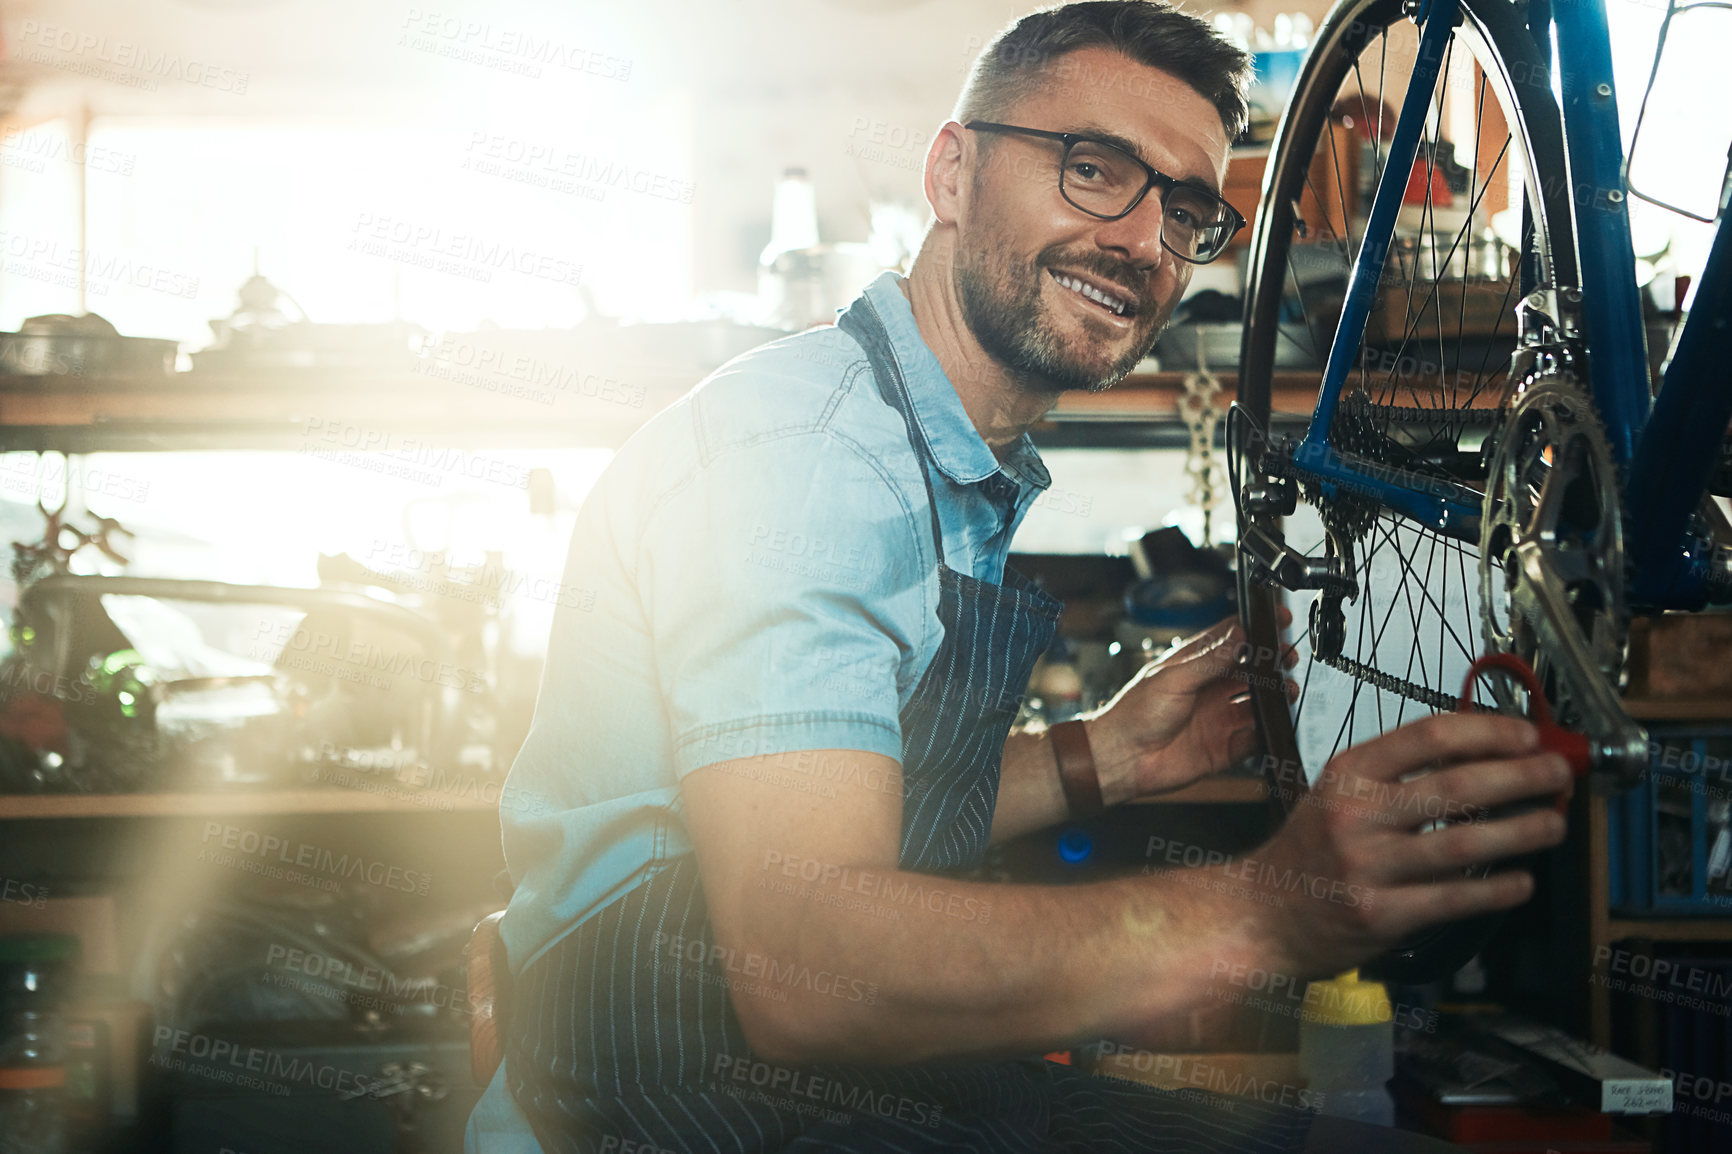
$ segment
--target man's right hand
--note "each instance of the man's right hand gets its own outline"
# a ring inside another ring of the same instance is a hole
[[[1466,870],[1554,847],[1565,838],[1566,822],[1551,806],[1494,818],[1490,811],[1529,799],[1548,799],[1569,789],[1573,780],[1565,759],[1540,748],[1536,729],[1526,721],[1492,714],[1439,714],[1391,731],[1336,755],[1275,836],[1252,856],[1257,868],[1229,864],[1238,886],[1255,887],[1264,902],[1264,935],[1269,968],[1301,977],[1326,976],[1360,964],[1425,927],[1519,906],[1532,895],[1533,879],[1526,871],[1514,869],[1474,878]]]
[[[694,771],[684,781],[685,817],[697,853],[716,942],[728,957],[774,959],[773,972],[843,972],[872,990],[867,1004],[793,987],[775,998],[729,991],[749,1043],[763,1057],[789,1065],[828,1061],[876,1063],[1039,1052],[1110,1036],[1154,1048],[1183,1043],[1198,1009],[1221,1004],[1217,976],[1254,967],[1300,979],[1326,976],[1371,958],[1425,925],[1519,905],[1531,894],[1531,878],[1519,872],[1472,880],[1462,870],[1553,846],[1563,837],[1563,821],[1552,809],[1480,821],[1483,810],[1566,790],[1571,779],[1561,758],[1541,752],[1531,724],[1492,715],[1442,715],[1397,730],[1338,755],[1273,839],[1254,854],[1221,864],[1070,886],[1001,885],[904,873],[897,867],[902,791],[895,761],[856,750],[815,751],[813,764],[846,766],[848,772],[821,775],[834,794],[787,788],[775,757],[724,763]],[[788,862],[798,862],[814,884],[783,887],[777,879]],[[1448,818],[1465,819],[1430,833],[1423,827]],[[856,881],[826,887],[831,872]],[[919,903],[897,898],[904,891],[927,894]]]

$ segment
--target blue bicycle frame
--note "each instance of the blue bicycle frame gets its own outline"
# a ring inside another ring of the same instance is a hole
[[[1591,390],[1624,483],[1628,552],[1633,561],[1630,603],[1646,608],[1700,608],[1705,602],[1709,546],[1690,527],[1720,454],[1732,406],[1732,228],[1719,227],[1692,306],[1650,412],[1650,378],[1628,218],[1624,168],[1604,0],[1562,0],[1554,10],[1532,5],[1530,23],[1543,49],[1554,33],[1562,70],[1562,114],[1568,173],[1535,173],[1538,180],[1568,179],[1579,284],[1550,286],[1580,305],[1580,324]],[[1418,55],[1375,195],[1311,421],[1294,462],[1322,482],[1326,493],[1343,485],[1445,535],[1477,542],[1481,515],[1481,495],[1471,488],[1369,465],[1343,455],[1329,444],[1328,433],[1368,321],[1450,33],[1459,14],[1458,0],[1426,0]]]

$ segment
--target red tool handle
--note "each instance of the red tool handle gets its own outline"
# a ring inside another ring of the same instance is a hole
[[[1458,707],[1461,712],[1473,709],[1473,687],[1478,678],[1486,671],[1495,669],[1505,672],[1519,680],[1527,690],[1533,712],[1530,721],[1538,728],[1542,748],[1565,756],[1575,777],[1580,778],[1589,771],[1591,759],[1591,746],[1586,736],[1560,727],[1553,722],[1548,704],[1533,670],[1521,657],[1507,653],[1490,653],[1477,658],[1467,673]],[[1566,813],[1567,798],[1560,794],[1556,804],[1557,812]]]

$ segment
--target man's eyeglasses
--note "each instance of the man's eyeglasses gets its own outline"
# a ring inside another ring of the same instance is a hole
[[[1061,142],[1064,148],[1058,174],[1061,194],[1068,203],[1085,213],[1104,220],[1118,220],[1135,210],[1151,188],[1159,188],[1163,209],[1160,237],[1163,247],[1186,262],[1206,263],[1218,257],[1246,222],[1238,211],[1207,188],[1162,173],[1118,146],[1081,134],[1050,131],[974,120],[963,127],[976,131],[1027,135]]]

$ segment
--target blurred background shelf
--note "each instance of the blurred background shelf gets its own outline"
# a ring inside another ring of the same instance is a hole
[[[160,385],[141,387],[91,381],[58,382],[49,388],[32,379],[0,378],[0,449],[76,452],[197,448],[360,451],[364,433],[388,430],[394,444],[407,437],[429,438],[443,445],[506,447],[617,447],[649,417],[678,397],[673,389],[635,394],[640,404],[619,404],[568,394],[544,394],[552,403],[510,396],[424,376],[313,372],[257,377],[215,377],[210,374],[179,374]],[[346,440],[326,435],[337,422],[350,434]]]
[[[1111,389],[1101,393],[1067,392],[1052,411],[1030,429],[1030,436],[1040,448],[1149,448],[1182,449],[1189,445],[1190,434],[1177,408],[1185,393],[1186,371],[1134,372]],[[1274,373],[1274,406],[1278,412],[1294,414],[1292,420],[1281,425],[1288,431],[1297,431],[1314,405],[1321,374],[1313,370]],[[1216,374],[1222,389],[1213,402],[1224,410],[1237,394],[1237,374],[1230,371]],[[1224,445],[1224,423],[1216,432],[1216,445]]]
[[[117,794],[0,795],[0,819],[171,817],[401,813],[497,813],[498,803],[478,796],[462,797],[434,794],[420,796],[325,788],[313,788],[250,793],[180,792]]]
[[[1608,942],[1632,939],[1644,939],[1656,941],[1690,941],[1711,942],[1732,941],[1732,918],[1695,917],[1657,919],[1611,918],[1607,921]]]
[[[1709,721],[1732,720],[1732,698],[1682,699],[1624,698],[1622,704],[1631,717],[1639,721],[1654,720]]]
[[[233,377],[204,373],[179,373],[162,384],[140,387],[95,379],[59,378],[49,387],[38,378],[0,377],[0,450],[84,452],[191,449],[359,450],[363,447],[325,436],[331,421],[359,431],[387,428],[394,437],[427,437],[444,445],[616,447],[684,390],[655,388],[636,395],[641,404],[624,404],[573,395],[542,393],[553,403],[492,392],[434,377],[411,374],[365,375],[332,371]],[[1189,435],[1178,410],[1187,374],[1182,371],[1137,372],[1103,393],[1068,392],[1030,434],[1041,448],[1184,447]],[[1275,407],[1298,425],[1313,406],[1320,374],[1306,370],[1275,373]],[[1236,373],[1217,374],[1223,389],[1216,402],[1224,406],[1236,394]]]

